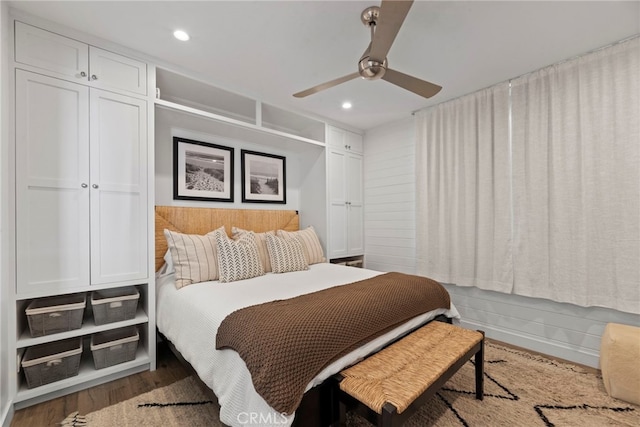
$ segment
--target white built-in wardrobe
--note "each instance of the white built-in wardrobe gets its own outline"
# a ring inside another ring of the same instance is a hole
[[[152,317],[153,288],[150,247],[152,203],[150,199],[150,156],[148,131],[147,64],[16,20],[14,33],[15,141],[15,274],[16,339],[9,347],[16,352],[15,397],[16,408],[62,394],[72,390],[151,368],[155,363],[155,327]],[[24,309],[32,300],[43,297],[85,292],[88,306],[91,291],[135,285],[141,296],[134,319],[96,326],[87,308],[81,328],[33,338],[30,333]],[[82,336],[84,347],[79,374],[59,381],[28,389],[20,372],[20,359],[28,347]],[[136,325],[141,338],[135,360],[96,371],[88,344],[92,333]]]

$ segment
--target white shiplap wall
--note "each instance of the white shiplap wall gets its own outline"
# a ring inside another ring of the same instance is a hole
[[[370,269],[384,271],[398,271],[408,273],[415,273],[415,176],[414,163],[415,140],[413,118],[371,130],[365,136],[364,162],[365,236],[365,266]]]
[[[605,325],[610,322],[629,324],[640,326],[640,316],[597,307],[588,308],[541,299],[531,298],[452,285],[446,285],[453,302],[462,316],[461,325],[468,328],[485,330],[487,336],[501,341],[592,367],[598,367],[600,341]],[[365,210],[365,266],[373,270],[415,273],[415,188],[415,131],[413,118],[369,130],[365,136],[364,164]]]

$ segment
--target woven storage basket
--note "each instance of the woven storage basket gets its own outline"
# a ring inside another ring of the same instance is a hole
[[[93,354],[94,364],[96,369],[101,369],[118,364],[130,361],[135,359],[139,339],[139,335],[136,326],[123,328],[92,334],[90,347]]]
[[[94,320],[96,325],[101,325],[109,323],[132,319],[135,317],[140,294],[135,286],[119,288],[109,289],[91,292],[91,303],[93,310]]]
[[[27,383],[29,389],[75,376],[78,374],[82,350],[82,338],[78,337],[29,347],[26,351],[22,360],[21,364],[24,370]]]
[[[81,328],[83,315],[86,304],[86,293],[80,294],[75,294],[41,298],[32,301],[25,310],[27,317],[32,338]]]

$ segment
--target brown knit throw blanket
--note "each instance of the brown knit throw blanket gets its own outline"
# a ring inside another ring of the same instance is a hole
[[[292,414],[300,404],[307,384],[327,365],[366,343],[416,316],[438,308],[450,309],[450,296],[440,284],[427,278],[393,272],[349,284],[331,288],[285,300],[274,301],[237,310],[225,318],[217,331],[216,349],[230,348],[238,352],[250,371],[255,389],[272,408],[286,414]]]

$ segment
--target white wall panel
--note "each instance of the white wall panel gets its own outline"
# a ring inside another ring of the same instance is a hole
[[[364,161],[365,227],[365,266],[371,269],[385,271],[399,271],[409,273],[415,273],[415,183],[414,162],[415,138],[412,118],[394,124],[380,127],[370,131],[365,136]]]
[[[446,285],[453,302],[462,315],[461,326],[484,330],[488,337],[556,357],[598,368],[601,335],[608,322],[640,325],[640,316],[597,307],[588,308],[545,300],[451,285]],[[365,188],[365,267],[376,270],[415,273],[415,193],[416,189],[414,152],[415,148],[414,122],[410,119],[380,127],[365,134],[364,166]]]
[[[468,328],[484,330],[488,337],[567,360],[593,367],[599,367],[599,352],[601,336],[607,323],[612,322],[636,325],[640,325],[640,316],[599,307],[583,307],[541,299],[481,290],[477,288],[466,288],[450,285],[446,285],[457,308],[462,316],[461,325]]]

